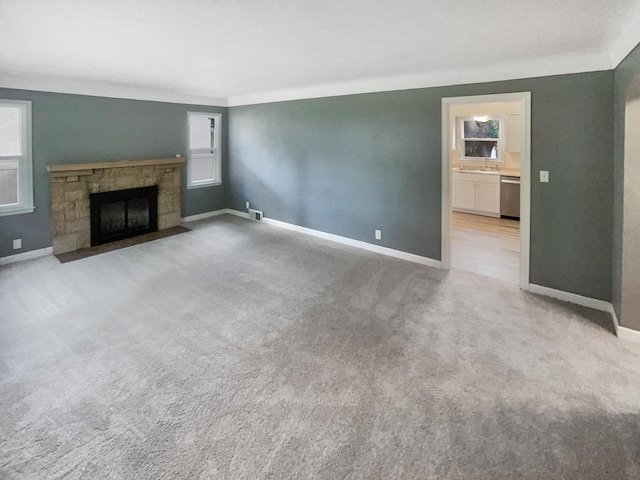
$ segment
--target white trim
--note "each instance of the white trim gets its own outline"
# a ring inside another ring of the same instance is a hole
[[[482,67],[425,72],[413,74],[386,76],[326,84],[312,85],[296,88],[228,96],[226,105],[230,107],[315,98],[331,97],[356,94],[435,87],[449,86],[532,78],[608,70],[614,68],[610,51],[603,49],[595,52],[575,55],[556,55],[540,58],[531,58],[494,65],[486,65]]]
[[[620,326],[618,330],[618,337],[622,339],[631,341],[636,342],[640,342],[640,331],[621,326]]]
[[[53,250],[52,247],[47,247],[45,248],[39,249],[26,252],[5,257],[0,257],[0,265],[5,265],[46,256],[52,254]]]
[[[527,290],[529,285],[530,239],[531,143],[531,92],[519,92],[515,93],[444,98],[442,100],[442,171],[442,220],[441,245],[442,269],[451,269],[451,231],[452,197],[452,162],[450,148],[452,144],[451,133],[449,129],[452,105],[460,105],[482,103],[495,103],[520,102],[521,128],[521,164],[520,253],[520,274],[519,283],[521,289]]]
[[[29,213],[33,212],[35,208],[33,193],[33,168],[32,145],[32,101],[5,99],[0,99],[0,107],[5,106],[9,108],[18,108],[20,112],[20,136],[21,154],[16,156],[2,157],[17,160],[17,183],[18,203],[14,204],[0,206],[0,216]]]
[[[187,133],[190,143],[191,129],[191,121],[192,117],[205,117],[209,120],[214,120],[213,137],[213,144],[211,148],[203,149],[192,149],[190,144],[188,147],[187,160],[187,189],[215,186],[222,185],[222,157],[221,153],[223,148],[222,141],[222,113],[215,113],[187,111]],[[208,179],[192,181],[192,172],[194,161],[194,157],[202,157],[206,158],[208,164],[209,160],[213,163],[213,177]]]
[[[105,81],[87,80],[45,75],[27,74],[12,74],[5,71],[0,77],[0,87],[5,88],[90,96],[170,103],[227,107],[227,98],[220,96],[212,96],[207,94],[187,93],[170,90],[155,89],[144,85],[137,85],[123,84]]]
[[[35,210],[35,206],[24,207],[16,206],[18,207],[13,206],[12,207],[3,209],[0,213],[0,217],[14,215],[31,213]]]
[[[262,222],[266,224],[327,240],[384,255],[436,268],[440,268],[442,262],[429,258],[413,254],[352,239],[292,224],[269,218],[263,216]],[[237,212],[240,216],[244,216],[243,212]]]
[[[610,303],[609,306],[608,313],[610,314],[614,329],[616,335],[619,336],[620,327],[615,310],[614,306]]]
[[[195,221],[230,213],[228,212],[228,209],[219,209],[221,210],[212,211],[180,218],[182,223]]]
[[[578,305],[609,313],[615,334],[620,338],[640,341],[640,332],[624,327],[619,325],[616,313],[614,307],[610,302],[550,288],[530,283],[528,291],[531,293],[545,296]]]
[[[506,150],[506,137],[508,133],[506,129],[506,114],[499,114],[495,115],[486,115],[484,121],[491,120],[498,121],[499,125],[499,139],[485,138],[464,138],[464,122],[476,120],[474,115],[467,115],[458,117],[458,128],[456,131],[458,135],[457,141],[458,145],[457,149],[459,161],[466,163],[478,163],[489,162],[495,164],[497,163],[504,164],[504,153]],[[486,159],[481,157],[466,157],[465,141],[494,141],[497,145],[496,153],[497,157],[493,158],[487,157]]]
[[[622,339],[636,342],[640,342],[640,331],[628,328],[629,327],[620,326],[618,321],[614,306],[610,304],[610,308],[609,312],[611,316],[614,327],[615,332],[618,337]]]
[[[244,212],[232,209],[226,209],[226,213],[236,216],[248,219],[250,218],[248,212]]]
[[[623,31],[612,50],[604,50],[583,54],[532,58],[495,65],[487,65],[483,67],[368,78],[350,81],[306,86],[297,88],[225,96],[219,94],[214,96],[204,91],[184,92],[154,88],[148,86],[35,74],[3,72],[0,78],[0,87],[14,89],[159,102],[208,106],[231,107],[305,99],[330,97],[356,94],[493,82],[608,70],[614,69],[638,42],[634,23]]]
[[[441,268],[441,262],[430,258],[417,255],[352,239],[292,224],[269,218],[263,216],[262,222],[266,224],[327,240],[381,254],[388,256],[405,260],[436,268]],[[248,213],[232,209],[224,209],[184,218],[183,221],[192,221],[225,214],[229,214],[243,218],[248,219],[250,218]]]
[[[200,220],[221,215],[228,214],[244,218],[249,219],[249,214],[245,212],[238,211],[233,209],[226,208],[213,211],[207,212],[186,217],[181,218],[182,223]]]
[[[217,181],[219,182],[214,182],[205,184],[187,185],[187,189],[191,190],[194,189],[209,187],[216,186],[220,186],[224,183],[221,181]]]
[[[583,296],[576,294],[534,284],[530,284],[528,290],[530,293],[537,294],[557,299],[578,305],[609,313],[611,313],[612,308],[612,304],[606,301]]]
[[[520,218],[520,288],[525,290],[529,288],[530,276],[530,236],[531,188],[532,177],[531,168],[531,92],[526,92],[521,101],[521,144],[520,157],[521,165]]]

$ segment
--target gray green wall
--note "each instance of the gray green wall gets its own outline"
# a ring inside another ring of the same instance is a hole
[[[611,299],[611,272],[613,188],[613,113],[614,71],[599,72],[489,83],[303,100],[229,108],[229,207],[244,211],[245,201],[274,219],[440,260],[441,226],[441,98],[446,97],[530,91],[532,96],[532,136],[531,255],[530,282],[607,301]],[[539,170],[550,170],[550,183],[542,184],[536,181]],[[375,242],[373,232],[381,228],[383,241]]]
[[[246,200],[271,218],[375,244],[373,229],[383,230],[381,245],[436,259],[440,259],[441,189],[441,98],[446,97],[527,91],[532,92],[532,164],[534,181],[539,170],[550,170],[550,184],[532,183],[531,283],[610,301],[612,288],[613,198],[613,164],[614,71],[610,71],[500,82],[314,99],[242,107],[222,108],[1,89],[0,97],[33,101],[33,136],[35,213],[0,218],[0,256],[12,255],[11,239],[23,238],[23,252],[51,246],[48,178],[45,166],[53,164],[169,157],[187,151],[186,111],[227,111],[224,127],[223,186],[183,191],[183,216],[230,207],[243,211]]]
[[[621,325],[640,330],[640,317],[633,318],[623,309],[622,292],[631,288],[631,295],[638,296],[637,286],[624,289],[622,282],[623,248],[624,202],[636,199],[637,207],[640,211],[640,203],[637,196],[625,196],[624,186],[625,182],[625,163],[624,148],[625,126],[625,105],[630,84],[634,79],[640,75],[640,44],[624,60],[615,70],[615,132],[614,155],[614,212],[613,235],[613,303]],[[627,252],[628,254],[637,256],[637,252]]]
[[[0,217],[0,257],[51,246],[50,196],[46,166],[50,164],[64,164],[173,157],[178,153],[185,155],[187,150],[187,111],[227,112],[226,108],[119,99],[6,89],[0,89],[0,98],[30,100],[32,104],[34,180],[34,198],[36,209],[33,213]],[[228,130],[225,114],[223,120],[223,185],[189,190],[183,188],[182,211],[183,217],[219,209],[226,207],[227,135]],[[12,241],[21,237],[23,248],[19,250],[12,250]],[[186,183],[183,171],[183,187]]]

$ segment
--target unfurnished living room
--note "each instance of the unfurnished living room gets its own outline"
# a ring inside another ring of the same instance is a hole
[[[636,0],[598,2],[344,1],[130,0],[3,0],[0,4],[0,479],[640,479],[640,3]]]

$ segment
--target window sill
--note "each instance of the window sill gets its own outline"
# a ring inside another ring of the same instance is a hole
[[[187,185],[187,189],[196,189],[200,188],[217,186],[221,186],[223,182],[219,181],[221,182],[216,182],[203,184],[191,185]]]
[[[26,206],[16,206],[18,207],[6,208],[0,207],[0,217],[14,215],[32,213],[36,208],[32,206],[24,207]]]

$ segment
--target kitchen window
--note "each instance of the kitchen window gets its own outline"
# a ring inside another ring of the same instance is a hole
[[[460,153],[460,160],[469,161],[483,161],[502,162],[502,153],[504,149],[504,116],[475,116],[473,117],[460,117],[459,121],[460,143],[459,151]]]
[[[31,121],[31,101],[5,100],[0,99],[0,216],[27,213],[34,211],[33,198],[33,189]]]
[[[218,113],[212,114],[197,112],[188,112],[189,153],[187,162],[188,188],[195,188],[222,184],[221,171],[221,137],[222,115]]]

